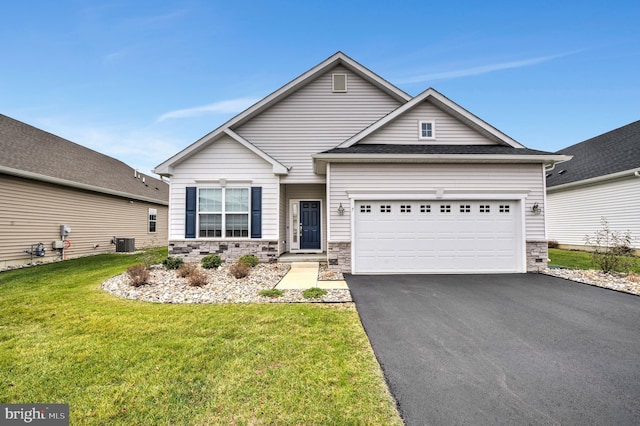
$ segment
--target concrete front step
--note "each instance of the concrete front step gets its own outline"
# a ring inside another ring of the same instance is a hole
[[[295,262],[291,264],[291,268],[289,271],[276,286],[277,289],[307,289],[313,287],[318,287],[326,289],[349,289],[345,281],[318,281],[319,262]]]
[[[327,257],[326,253],[310,254],[285,253],[278,257],[278,262],[281,263],[309,262],[327,262]]]

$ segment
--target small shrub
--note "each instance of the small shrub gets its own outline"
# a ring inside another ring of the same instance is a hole
[[[164,259],[162,263],[167,270],[175,270],[180,268],[184,263],[184,262],[182,258],[174,257],[166,257],[168,258]]]
[[[249,273],[251,266],[247,264],[237,262],[230,267],[229,271],[231,275],[238,279],[246,277]]]
[[[260,263],[258,258],[254,255],[248,254],[250,255],[244,255],[239,258],[238,263],[246,264],[252,267],[256,266]]]
[[[274,298],[280,297],[284,294],[281,290],[273,288],[274,289],[261,290],[259,293],[260,296]]]
[[[593,250],[592,255],[593,262],[600,267],[603,272],[608,273],[615,271],[627,271],[631,268],[632,262],[630,255],[632,251],[631,246],[632,238],[630,232],[623,233],[611,229],[606,218],[602,217],[601,222],[602,228],[594,233],[594,235],[586,235],[585,240],[586,244],[592,246]]]
[[[558,248],[559,244],[558,241],[553,240],[549,240],[551,241],[548,241],[548,248]]]
[[[320,298],[328,293],[327,292],[327,291],[323,289],[317,287],[313,287],[308,289],[304,290],[302,294],[305,299],[315,299]]]
[[[213,254],[214,255],[210,255],[204,256],[201,260],[201,266],[206,269],[210,269],[217,268],[221,266],[222,262],[221,258],[217,255]]]
[[[208,274],[204,270],[200,269],[195,269],[187,276],[187,281],[190,286],[201,287],[207,285],[208,281]]]
[[[177,275],[178,277],[185,278],[192,274],[197,268],[198,267],[194,264],[190,263],[184,263],[178,268]]]
[[[138,264],[132,266],[127,269],[127,274],[129,278],[131,286],[138,287],[148,284],[150,280],[150,273],[144,264]]]

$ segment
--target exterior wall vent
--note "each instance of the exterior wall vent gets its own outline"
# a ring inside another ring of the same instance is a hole
[[[333,92],[342,93],[346,93],[347,91],[347,74],[341,73],[335,73],[333,74],[332,75],[332,90]]]

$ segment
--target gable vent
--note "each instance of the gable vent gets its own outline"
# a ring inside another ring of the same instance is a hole
[[[343,93],[347,92],[347,74],[341,73],[336,73],[332,74],[332,91],[334,92]]]

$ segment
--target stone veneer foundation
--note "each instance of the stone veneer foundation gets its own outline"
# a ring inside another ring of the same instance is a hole
[[[527,241],[526,246],[526,252],[527,272],[540,272],[547,267],[548,259],[548,241]]]
[[[328,242],[327,256],[328,262],[328,268],[330,271],[346,273],[351,273],[351,242]]]
[[[173,240],[169,242],[169,256],[180,257],[186,262],[199,263],[202,257],[211,254],[217,254],[225,262],[235,262],[239,257],[249,254],[255,255],[262,262],[276,262],[278,257],[278,240],[240,240],[210,241],[188,240]]]

